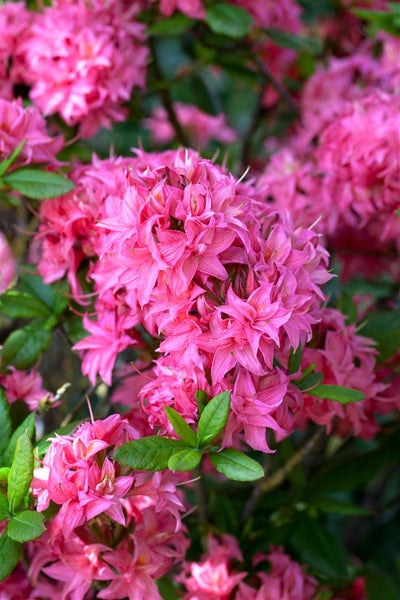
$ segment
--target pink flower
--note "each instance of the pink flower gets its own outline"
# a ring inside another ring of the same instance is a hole
[[[99,316],[98,322],[94,322],[85,316],[83,321],[86,329],[91,334],[74,345],[74,350],[86,350],[82,365],[82,373],[88,376],[93,385],[96,380],[96,374],[98,373],[108,385],[111,385],[112,377],[112,369],[118,353],[136,343],[133,337],[124,332],[123,327],[123,320],[119,319],[114,311],[104,311]]]
[[[244,583],[239,583],[239,590],[235,597],[235,600],[313,600],[317,591],[317,583],[315,579],[307,574],[301,565],[291,559],[289,555],[284,552],[282,547],[270,547],[269,555],[255,555],[253,561],[254,567],[265,560],[270,564],[270,570],[268,573],[262,572],[257,572],[259,583],[256,589]]]
[[[38,511],[44,511],[51,501],[62,506],[52,524],[52,536],[56,537],[60,532],[66,539],[77,528],[101,513],[108,515],[111,519],[123,525],[125,524],[125,516],[122,509],[121,499],[130,491],[134,483],[134,476],[119,476],[119,466],[115,464],[106,456],[102,457],[98,454],[112,445],[125,440],[120,437],[124,430],[129,432],[129,424],[116,415],[106,421],[118,421],[112,425],[118,426],[119,433],[117,439],[110,438],[105,422],[104,427],[97,422],[84,424],[71,436],[58,436],[52,442],[43,460],[43,466],[35,469],[32,490],[33,495],[38,498]]]
[[[20,99],[10,101],[0,98],[0,159],[3,160],[9,157],[18,146],[25,140],[25,144],[15,163],[13,163],[12,168],[30,163],[49,163],[58,164],[56,154],[62,149],[63,143],[61,136],[52,138],[46,133],[46,123],[39,111],[34,106],[24,108]]]
[[[167,17],[171,16],[177,10],[181,12],[191,18],[196,19],[203,19],[205,16],[205,11],[202,0],[159,0],[160,4],[160,10],[161,14]],[[150,0],[153,2],[156,0]]]
[[[1,4],[0,9],[0,97],[11,101],[14,95],[12,86],[20,81],[20,58],[17,51],[19,43],[28,29],[30,24],[30,14],[26,7],[24,2],[6,2]]]
[[[3,388],[8,401],[11,404],[17,400],[23,400],[27,405],[31,411],[34,411],[53,399],[53,395],[43,388],[42,378],[38,372],[34,371],[29,372],[16,370],[14,367],[9,367],[11,372],[0,376],[0,383]]]
[[[325,425],[329,433],[333,428],[337,434],[345,436],[351,432],[355,435],[368,439],[373,438],[379,429],[375,416],[381,411],[386,412],[386,402],[383,396],[386,386],[377,380],[375,373],[376,359],[376,352],[373,340],[356,334],[355,325],[345,325],[344,316],[338,311],[334,309],[325,309],[323,313],[323,319],[316,329],[321,346],[316,348],[308,347],[304,348],[302,365],[303,369],[312,364],[316,365],[315,370],[323,374],[324,378],[323,383],[337,385],[352,388],[360,391],[365,394],[365,399],[361,401],[344,405],[338,402],[320,399],[304,394],[295,419],[300,425],[306,417],[321,425]]]
[[[113,121],[122,121],[126,113],[121,104],[128,100],[134,87],[144,88],[146,60],[148,52],[144,44],[144,27],[134,19],[137,8],[133,5],[127,8],[122,0],[107,4],[99,0],[91,0],[88,4],[82,0],[56,0],[52,6],[43,8],[41,12],[34,14],[33,23],[19,48],[25,62],[25,80],[31,87],[30,98],[47,115],[59,113],[69,126],[80,125],[80,134],[85,137],[93,136],[100,127],[109,127]]]
[[[11,248],[8,243],[6,238],[2,232],[0,232],[0,293],[4,292],[13,282],[16,276],[16,264]]]
[[[281,372],[277,370],[272,371],[267,375],[261,378],[253,376],[246,370],[241,367],[236,377],[231,399],[231,413],[224,434],[223,445],[227,447],[234,445],[234,435],[239,431],[244,430],[244,439],[249,446],[256,450],[271,452],[266,439],[267,428],[273,430],[278,438],[285,437],[285,432],[280,426],[273,415],[282,403],[286,394],[288,382],[286,376]]]
[[[180,103],[175,103],[174,107],[178,121],[186,132],[193,145],[200,148],[205,147],[212,140],[227,144],[234,142],[237,138],[236,132],[227,125],[225,115],[221,114],[214,116],[205,113],[196,106]],[[173,141],[175,137],[175,133],[173,127],[169,121],[168,116],[164,108],[160,106],[154,109],[151,117],[145,120],[145,122],[151,133],[152,139],[159,144],[167,144]]]
[[[248,574],[244,572],[232,572],[230,565],[231,559],[244,560],[236,541],[232,536],[224,535],[219,542],[210,535],[207,541],[208,549],[208,555],[200,562],[191,562],[186,565],[185,574],[181,574],[177,579],[186,586],[187,592],[184,596],[185,600],[227,600],[231,593],[241,580]]]

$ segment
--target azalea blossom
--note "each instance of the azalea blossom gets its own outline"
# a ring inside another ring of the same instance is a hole
[[[23,56],[25,82],[31,86],[30,97],[46,116],[58,113],[69,126],[79,125],[82,137],[92,137],[100,127],[109,127],[113,121],[122,121],[127,114],[122,104],[129,100],[133,87],[143,88],[145,83],[146,62],[148,51],[144,43],[144,27],[135,20],[137,6],[128,7],[121,1],[106,4],[100,0],[92,0],[88,3],[81,0],[56,0],[51,6],[47,6],[33,15],[29,32],[19,46],[19,53]]]

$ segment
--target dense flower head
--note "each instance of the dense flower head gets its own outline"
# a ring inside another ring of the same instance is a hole
[[[237,139],[237,135],[235,131],[227,125],[226,116],[222,113],[215,116],[206,113],[194,105],[182,103],[174,103],[174,109],[179,123],[188,136],[193,145],[199,148],[203,148],[212,140],[227,144],[233,142]],[[175,132],[168,118],[168,114],[162,106],[158,106],[153,110],[151,115],[145,122],[155,143],[160,144],[167,144],[173,141],[175,137]]]
[[[83,600],[94,584],[99,588],[98,597],[106,599],[129,598],[133,600],[161,599],[154,581],[166,573],[175,563],[183,559],[188,545],[185,528],[181,520],[181,514],[185,509],[181,493],[175,488],[180,479],[169,473],[133,473],[121,475],[121,466],[114,461],[110,452],[121,444],[133,438],[136,433],[126,420],[116,414],[104,419],[80,425],[73,435],[54,437],[43,461],[43,466],[35,469],[32,491],[38,502],[37,511],[45,510],[50,501],[61,507],[55,517],[49,521],[46,533],[40,539],[30,543],[28,551],[31,555],[29,576],[37,592],[45,597],[51,592],[56,596]]]
[[[50,137],[46,130],[46,122],[38,109],[32,106],[24,108],[21,99],[13,100],[0,99],[0,160],[7,159],[22,142],[26,142],[25,143],[17,159],[12,166],[13,168],[22,164],[37,163],[43,163],[57,164],[56,154],[63,148],[62,136]]]
[[[333,121],[347,103],[362,97],[367,89],[373,87],[379,64],[377,60],[373,58],[372,53],[368,47],[342,59],[333,57],[325,68],[321,66],[315,72],[307,81],[302,89],[301,98],[302,124],[301,141],[308,144],[316,134],[320,132],[324,126]]]
[[[133,4],[130,8],[121,0],[112,3],[101,0],[56,0],[53,4],[34,14],[32,25],[18,49],[25,63],[25,82],[31,86],[30,99],[47,115],[58,113],[69,126],[80,125],[80,135],[87,137],[94,135],[100,127],[109,127],[112,122],[122,120],[127,113],[121,104],[129,100],[133,87],[143,88],[145,81],[145,70],[148,51],[144,43],[144,27],[134,19],[138,8]]]
[[[139,152],[138,157],[130,160],[123,187],[105,197],[100,206],[96,236],[92,238],[93,261],[90,272],[98,297],[95,304],[96,320],[85,318],[84,323],[91,335],[77,343],[74,348],[85,351],[82,369],[94,383],[98,372],[106,383],[111,384],[112,369],[118,354],[123,350],[143,343],[136,326],[141,325],[152,337],[160,339],[154,378],[139,392],[142,406],[152,427],[170,430],[163,406],[171,405],[190,422],[197,416],[196,390],[201,389],[212,395],[233,388],[242,368],[254,376],[255,395],[260,394],[251,411],[244,410],[247,401],[239,391],[232,404],[236,411],[229,428],[229,439],[243,430],[246,441],[255,448],[269,451],[265,439],[265,427],[276,427],[279,436],[283,435],[270,413],[281,403],[287,384],[284,376],[273,369],[274,353],[287,338],[295,348],[311,335],[311,326],[319,319],[319,306],[324,297],[319,286],[330,278],[326,270],[327,254],[312,231],[295,229],[288,216],[266,210],[251,185],[238,183],[232,175],[192,151],[181,150],[152,154]]]
[[[317,162],[320,170],[328,173],[326,181],[329,186],[333,205],[337,204],[342,215],[346,213],[346,222],[364,224],[377,213],[391,214],[400,207],[398,170],[399,142],[398,132],[400,125],[400,118],[398,109],[399,97],[376,91],[346,106],[342,113],[322,131],[317,152]]]
[[[351,56],[339,59],[332,58],[325,69],[318,69],[305,86],[301,98],[303,124],[288,140],[288,144],[273,155],[255,184],[261,195],[278,208],[290,211],[296,224],[304,226],[315,226],[316,230],[327,235],[327,245],[336,251],[343,264],[343,279],[359,273],[371,278],[384,271],[398,278],[399,274],[397,257],[399,250],[400,221],[396,212],[400,209],[399,198],[398,160],[399,152],[399,100],[395,85],[396,70],[385,66],[386,54],[378,58],[372,57],[371,49],[367,46]]]

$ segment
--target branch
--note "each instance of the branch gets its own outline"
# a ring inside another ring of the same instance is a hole
[[[285,101],[291,109],[296,116],[296,117],[300,118],[300,113],[299,109],[297,105],[288,91],[281,82],[277,81],[268,68],[258,56],[254,56],[254,61],[259,70],[260,73],[264,80],[270,84],[275,90]]]
[[[308,440],[306,444],[302,447],[279,469],[271,475],[266,475],[260,480],[253,490],[253,492],[244,509],[242,519],[242,524],[246,523],[251,516],[253,514],[263,495],[271,491],[280,485],[285,480],[295,467],[303,461],[305,457],[309,455],[325,434],[325,430],[321,428]]]
[[[186,147],[190,147],[190,141],[178,120],[174,107],[169,88],[167,87],[161,87],[159,90],[160,97],[164,108],[175,131],[176,137],[179,143]],[[149,42],[153,60],[153,64],[156,80],[160,82],[166,83],[158,59],[156,45],[153,38],[150,38]]]

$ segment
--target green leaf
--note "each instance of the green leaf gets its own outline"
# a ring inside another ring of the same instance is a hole
[[[18,562],[20,557],[20,544],[17,542],[9,538],[5,531],[0,538],[0,581],[3,581],[6,577],[12,573]]]
[[[292,347],[290,350],[289,363],[288,365],[290,374],[297,373],[299,370],[301,366],[303,349],[301,345],[299,345],[295,352]]]
[[[37,170],[29,167],[26,167],[12,171],[9,175],[4,176],[3,181],[14,190],[32,199],[46,199],[61,196],[74,189],[73,182],[60,175],[50,172]]]
[[[310,494],[323,494],[354,489],[370,482],[385,468],[399,463],[400,459],[400,446],[398,442],[398,433],[397,430],[394,434],[381,441],[381,445],[376,449],[366,452],[359,452],[351,457],[347,456],[332,460],[311,479],[308,483],[308,490]]]
[[[244,9],[240,7],[232,5],[219,3],[214,3],[207,7],[205,20],[212,32],[231,38],[240,39],[248,34],[253,21],[249,13]]]
[[[46,304],[54,315],[59,315],[64,311],[68,304],[68,287],[67,282],[63,281],[50,285],[45,284],[42,277],[33,272],[31,266],[26,265],[23,272],[20,275],[20,283],[19,287],[22,291],[27,292],[41,300],[45,304]]]
[[[26,430],[18,439],[16,444],[13,461],[11,465],[8,480],[8,496],[9,508],[12,513],[16,512],[22,503],[29,490],[33,475],[34,462],[32,445]]]
[[[165,576],[155,581],[162,599],[165,600],[178,600],[182,596],[178,590],[170,577]]]
[[[174,409],[172,407],[164,406],[167,417],[171,424],[176,434],[185,442],[189,445],[193,447],[197,447],[197,439],[196,435],[180,414]]]
[[[134,469],[141,470],[157,471],[166,470],[168,467],[168,461],[171,456],[181,450],[188,448],[186,444],[179,440],[171,439],[158,436],[150,436],[140,439],[134,440],[120,446],[114,455],[116,460]]]
[[[0,176],[1,178],[8,169],[15,161],[21,152],[25,145],[27,141],[25,138],[18,146],[17,146],[9,157],[0,163]]]
[[[44,515],[35,511],[25,510],[26,511],[19,512],[12,518],[8,524],[7,531],[9,537],[14,540],[21,543],[33,540],[41,536],[45,532],[44,521]]]
[[[366,581],[367,600],[398,600],[399,596],[397,587],[391,576],[374,566],[367,567],[365,575]]]
[[[302,520],[294,529],[291,536],[291,542],[301,558],[301,560],[311,567],[311,569],[321,576],[326,577],[340,577],[346,575],[346,555],[342,546],[332,534],[316,520],[303,515]]]
[[[198,443],[203,446],[209,443],[217,437],[223,430],[227,422],[230,409],[230,392],[226,391],[219,394],[210,400],[204,409],[199,420],[197,434]]]
[[[0,521],[1,521],[5,520],[11,517],[11,515],[8,506],[8,502],[4,495],[0,493]]]
[[[379,356],[380,360],[386,360],[395,354],[400,347],[400,309],[388,311],[377,311],[368,315],[366,323],[361,332],[365,336],[370,337],[378,343]]]
[[[8,480],[9,473],[10,469],[9,467],[0,467],[0,483],[6,483]]]
[[[210,452],[210,458],[212,463],[218,472],[223,474],[230,479],[238,481],[251,481],[259,479],[264,475],[263,469],[259,463],[240,451],[232,449],[225,449],[220,452]]]
[[[152,25],[147,29],[147,34],[149,35],[165,37],[172,36],[177,36],[181,35],[186,31],[192,27],[194,21],[183,14],[178,12],[169,18],[164,18],[160,20]]]
[[[180,451],[174,454],[169,458],[168,463],[168,468],[173,471],[191,471],[195,469],[199,466],[201,460],[202,454],[200,450],[195,448],[189,448]]]
[[[373,514],[373,511],[363,508],[357,505],[339,500],[335,498],[321,496],[321,497],[312,498],[311,502],[313,506],[326,513],[330,514],[353,515],[369,515]]]
[[[48,316],[51,312],[47,306],[42,302],[28,293],[17,290],[8,290],[0,298],[0,313],[12,318],[18,318],[25,319]]]
[[[4,462],[6,466],[11,466],[13,459],[18,438],[23,434],[26,429],[30,440],[32,440],[35,432],[35,413],[30,413],[23,421],[14,431],[4,453]]]
[[[299,35],[273,28],[268,28],[263,31],[279,46],[292,49],[298,52],[302,51],[314,54],[318,54],[322,52],[323,47],[322,42],[318,39]]]
[[[2,456],[8,444],[10,438],[11,430],[11,422],[9,408],[10,406],[3,390],[0,387],[0,429],[1,433],[0,438],[0,456]]]
[[[365,394],[358,390],[353,389],[336,385],[320,384],[312,389],[307,391],[309,395],[318,397],[323,399],[327,399],[339,402],[342,404],[346,404],[360,401],[365,398]]]
[[[47,320],[43,319],[38,319],[19,329],[15,330],[6,338],[1,351],[1,361],[4,366],[12,365],[20,370],[24,370],[30,367],[36,363],[40,356],[49,345],[51,340],[52,332],[47,326]]]
[[[312,372],[305,375],[299,380],[293,382],[300,390],[308,393],[314,388],[320,384],[323,380],[323,374],[318,372]]]
[[[209,398],[207,394],[204,390],[198,389],[195,394],[195,396],[197,404],[199,416],[201,416],[205,406],[208,402]]]

